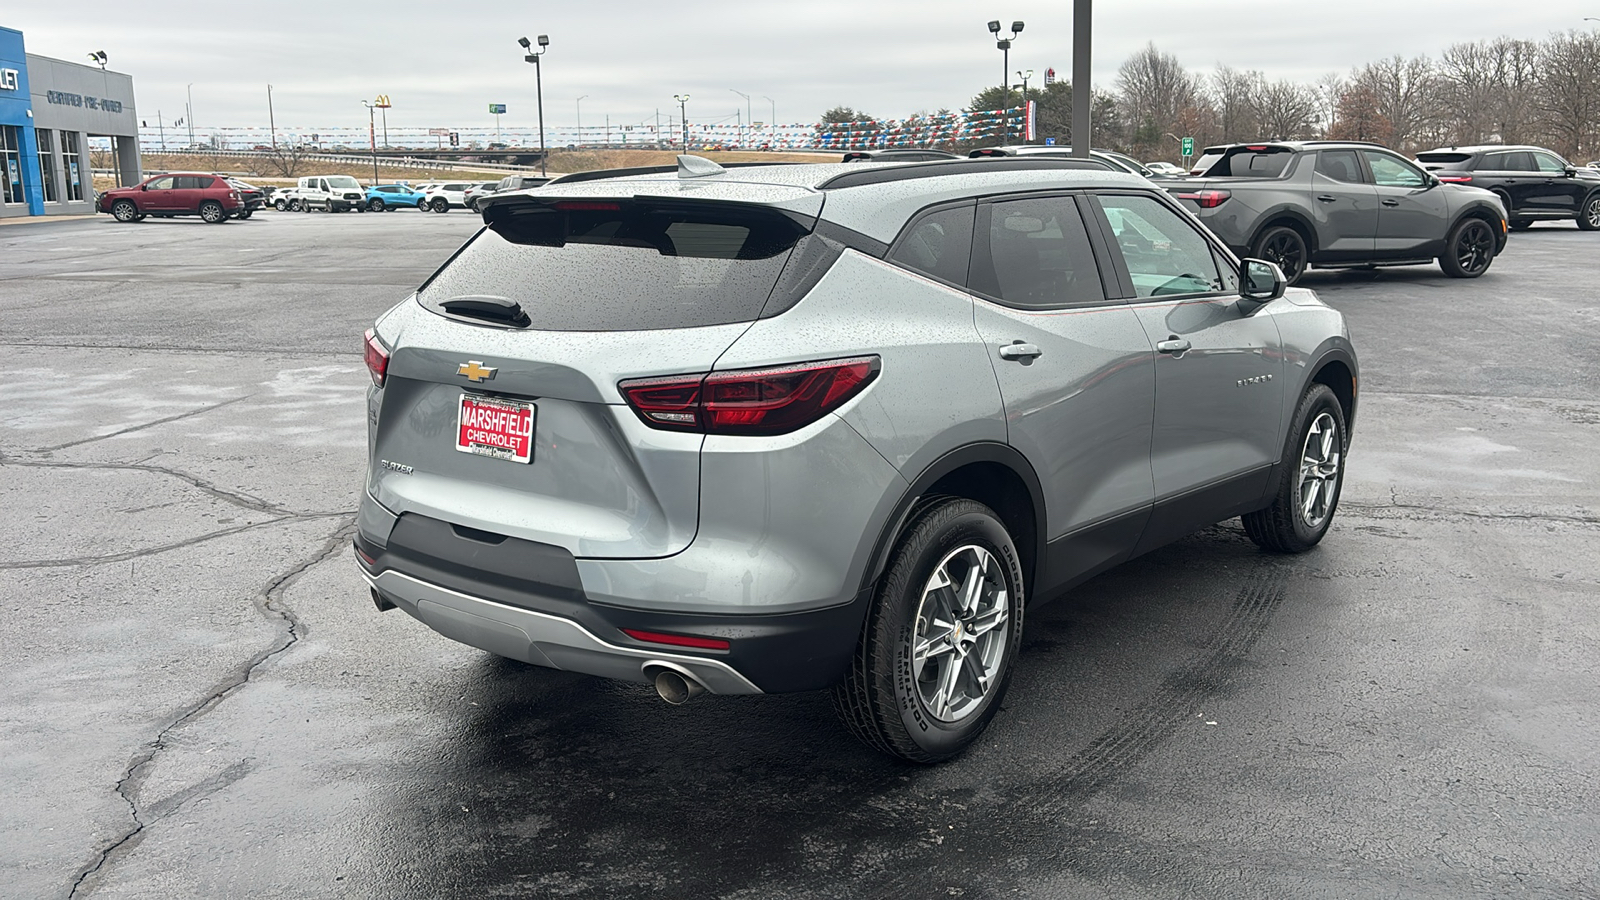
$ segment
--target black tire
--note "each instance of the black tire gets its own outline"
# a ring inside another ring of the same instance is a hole
[[[237,218],[241,220],[250,219],[254,211],[246,209],[237,214]]]
[[[1526,219],[1512,219],[1508,221],[1508,226],[1511,231],[1521,232],[1530,229],[1534,220]]]
[[[1496,249],[1496,238],[1492,228],[1487,221],[1474,217],[1467,217],[1458,222],[1451,230],[1447,238],[1445,253],[1439,257],[1440,266],[1446,275],[1457,278],[1476,278],[1485,273],[1492,263]]]
[[[272,204],[277,211],[282,212],[292,208],[282,199],[278,199]]]
[[[1579,229],[1589,231],[1600,230],[1600,192],[1594,192],[1586,199],[1577,216],[1577,225]]]
[[[426,211],[428,208],[426,198],[420,199],[416,202],[416,208],[420,211]]]
[[[215,201],[204,201],[198,208],[199,215],[207,224],[222,224],[227,221],[228,216],[221,204]]]
[[[1341,490],[1349,441],[1343,409],[1333,391],[1325,385],[1312,383],[1298,404],[1286,442],[1271,506],[1242,516],[1243,526],[1250,539],[1264,550],[1280,553],[1302,553],[1314,547],[1325,535],[1336,512]],[[1308,468],[1304,464],[1305,459],[1323,456],[1323,449],[1333,454],[1332,470],[1321,464]],[[1318,440],[1319,447],[1312,448],[1311,440]],[[1315,497],[1310,497],[1309,490],[1318,491]]]
[[[959,754],[982,734],[1001,705],[1019,648],[1026,596],[1015,544],[1001,520],[987,506],[968,499],[944,498],[925,506],[899,538],[871,605],[848,675],[833,690],[834,706],[850,731],[869,746],[897,758],[918,763],[936,763]],[[958,590],[947,594],[930,585],[935,572],[953,573],[980,571],[973,583],[983,592],[968,615],[947,604],[959,601]],[[948,649],[927,655],[919,664],[914,655],[919,631],[943,627],[946,632],[928,644]],[[924,694],[928,689],[945,698],[943,717]],[[949,703],[960,689],[961,710],[950,710]],[[980,669],[989,674],[982,682],[975,673]],[[956,622],[943,623],[940,612]]]
[[[430,203],[430,207],[433,212],[441,214],[449,212],[449,202],[443,198],[434,198]]]
[[[367,207],[370,211],[381,212],[385,210],[386,206],[382,198],[374,198],[368,201]]]
[[[1268,228],[1258,236],[1251,249],[1251,257],[1278,264],[1290,286],[1296,284],[1308,267],[1308,250],[1305,239],[1296,229],[1280,225]]]
[[[123,223],[132,223],[138,221],[141,217],[135,203],[130,200],[118,200],[113,203],[111,213],[116,221]]]

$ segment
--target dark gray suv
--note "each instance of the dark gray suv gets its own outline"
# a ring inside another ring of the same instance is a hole
[[[995,715],[1016,661],[1026,609],[1125,561],[1227,517],[1242,516],[1247,534],[1270,552],[1303,552],[1322,539],[1335,513],[1356,404],[1357,360],[1341,315],[1261,261],[1239,262],[1163,192],[1139,177],[1024,159],[723,168],[687,155],[675,170],[569,176],[535,191],[497,194],[484,205],[485,227],[414,294],[383,315],[366,337],[370,462],[354,548],[379,610],[398,607],[445,636],[529,664],[653,684],[662,697],[831,689],[846,724],[868,744],[909,761],[936,762],[964,749]]]
[[[1437,263],[1451,277],[1475,278],[1486,272],[1507,241],[1506,213],[1498,196],[1470,185],[1446,183],[1396,153],[1371,143],[1307,141],[1228,145],[1206,148],[1192,170],[1196,175],[1186,182],[1164,185],[1236,253],[1277,263],[1293,285],[1308,268],[1342,268]]]

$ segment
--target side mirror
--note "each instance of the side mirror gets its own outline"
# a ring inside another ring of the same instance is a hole
[[[1248,304],[1253,309],[1284,296],[1287,288],[1287,279],[1277,264],[1258,259],[1247,259],[1243,261],[1241,272],[1241,302]]]
[[[1573,178],[1577,176],[1577,167],[1568,164],[1564,169],[1565,177],[1569,178]]]

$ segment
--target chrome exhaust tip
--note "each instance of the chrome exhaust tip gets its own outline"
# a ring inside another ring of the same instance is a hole
[[[680,706],[705,691],[705,687],[691,676],[672,668],[657,664],[646,667],[646,673],[654,669],[653,685],[661,699],[674,706]]]

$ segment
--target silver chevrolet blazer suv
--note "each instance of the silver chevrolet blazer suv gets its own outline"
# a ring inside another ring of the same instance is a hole
[[[1321,541],[1336,511],[1357,403],[1358,364],[1343,317],[1306,290],[1288,288],[1276,265],[1235,256],[1167,193],[1142,178],[1055,159],[999,158],[906,163],[728,166],[686,155],[673,167],[583,173],[485,201],[484,226],[417,291],[381,316],[367,335],[369,462],[354,547],[378,610],[401,609],[443,636],[527,664],[649,684],[672,704],[700,695],[830,690],[846,727],[872,747],[906,760],[932,764],[961,752],[989,726],[1015,669],[1027,611],[1116,565],[1232,516],[1265,552],[1302,553]]]

